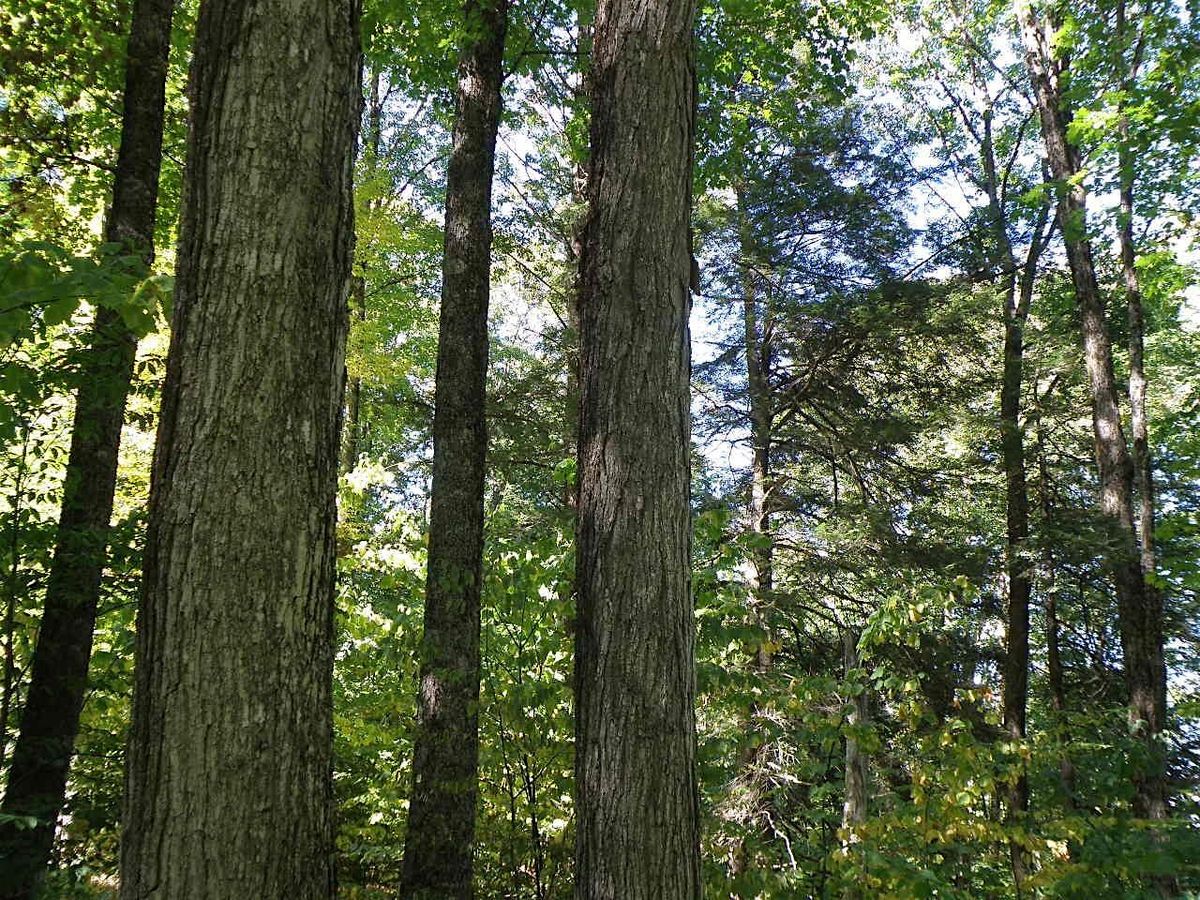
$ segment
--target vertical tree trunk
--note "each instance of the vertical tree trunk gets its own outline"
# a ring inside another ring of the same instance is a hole
[[[1135,168],[1134,151],[1130,138],[1129,121],[1124,109],[1125,98],[1132,92],[1140,69],[1142,44],[1139,36],[1132,53],[1132,58],[1121,73],[1121,102],[1118,108],[1118,168],[1119,190],[1118,241],[1127,308],[1130,375],[1128,389],[1131,410],[1134,480],[1140,505],[1138,525],[1142,573],[1145,580],[1149,621],[1158,624],[1159,638],[1152,650],[1156,653],[1154,664],[1157,680],[1155,701],[1160,723],[1166,723],[1166,675],[1161,633],[1162,597],[1155,584],[1156,560],[1154,539],[1155,519],[1152,455],[1150,451],[1144,347],[1145,324],[1141,290],[1136,267],[1136,250],[1133,231]],[[1119,0],[1116,9],[1116,30],[1118,49],[1123,59],[1128,41],[1125,0]],[[1166,817],[1165,806],[1161,811],[1148,808],[1147,813],[1153,818]]]
[[[866,822],[868,815],[869,758],[863,750],[857,737],[849,734],[845,740],[845,791],[842,822],[842,828],[848,832],[845,847],[848,852],[853,852],[855,841],[852,830]],[[853,728],[869,725],[870,720],[869,697],[865,685],[863,690],[852,698],[846,723]],[[846,677],[861,665],[861,659],[858,649],[858,633],[848,628],[843,633],[843,652],[844,670]],[[844,900],[856,900],[864,895],[856,886],[850,886],[843,893]]]
[[[362,428],[362,381],[360,375],[348,373],[345,400],[346,414],[342,438],[340,472],[344,475],[352,471],[357,464],[361,448]],[[369,179],[378,172],[382,133],[382,116],[381,81],[379,69],[375,69],[371,75],[367,114],[367,131],[365,152]],[[350,307],[352,317],[358,322],[365,322],[367,313],[365,265],[352,281]],[[372,209],[376,201],[370,201],[367,209]]]
[[[361,436],[361,378],[357,375],[348,374],[345,392],[345,420],[342,433],[341,456],[339,467],[340,474],[345,475],[354,470],[357,464],[360,452]],[[355,321],[362,322],[366,319],[365,277],[358,275],[352,278],[350,297],[350,312]]]
[[[87,675],[114,498],[121,431],[136,351],[136,338],[115,311],[98,307],[87,352],[83,356],[57,538],[44,601],[44,611],[33,656],[31,679],[2,809],[5,814],[34,817],[38,825],[27,830],[0,825],[0,898],[31,897],[49,862],[57,818],[62,807],[87,684]],[[121,140],[105,237],[149,268],[152,258],[164,124],[165,85],[174,3],[170,0],[139,0],[134,4],[127,49]]]
[[[758,641],[749,660],[749,671],[759,674],[767,673],[771,665],[769,612],[767,608],[773,591],[773,568],[774,550],[770,520],[770,458],[773,422],[773,400],[770,390],[771,347],[768,321],[760,324],[760,297],[754,271],[755,257],[743,191],[736,189],[743,315],[743,351],[746,361],[747,397],[752,454],[749,517],[750,533],[754,542],[748,554],[753,571],[750,581],[748,609],[753,623],[760,631],[763,639]],[[741,762],[747,791],[753,798],[748,806],[749,816],[769,821],[762,803],[755,802],[758,798],[769,799],[759,763],[768,748],[767,741],[753,739]],[[743,838],[732,855],[731,874],[737,875],[747,870],[752,861],[747,842]],[[759,730],[759,704],[753,700],[746,709],[746,733],[749,737]],[[763,828],[763,837],[769,837],[769,829]]]
[[[1021,421],[1021,399],[1024,380],[1024,330],[1031,304],[1046,215],[1038,216],[1023,264],[1019,266],[1008,232],[1008,222],[1002,202],[994,150],[991,110],[984,113],[981,152],[997,256],[1005,271],[1003,318],[1005,332],[1000,399],[1000,433],[1006,488],[1006,571],[1009,591],[1006,626],[1006,649],[1002,700],[1005,731],[1014,743],[1022,743],[1026,737],[1030,651],[1029,638],[1029,610],[1032,591],[1032,562],[1028,555],[1029,513],[1024,437]],[[1008,800],[1009,821],[1019,823],[1029,810],[1029,786],[1027,773],[1022,769],[1012,786]],[[1028,851],[1015,842],[1010,845],[1011,867],[1018,896],[1029,873]]]
[[[152,479],[122,842],[121,895],[124,900],[242,900],[249,897],[325,900],[334,894],[331,756],[335,494],[353,229],[352,158],[361,100],[356,0],[205,0],[200,11],[191,76],[191,129],[176,284],[176,309]]]
[[[491,230],[490,214],[496,137],[500,114],[508,0],[468,0],[465,6],[468,40],[461,57],[453,145],[448,177],[443,280],[433,433],[434,448],[427,588],[421,656],[418,725],[414,749],[413,778],[403,865],[405,897],[471,898],[472,868],[477,792],[481,597],[486,449],[485,397],[487,368]]]
[[[1142,570],[1149,581],[1154,574],[1156,566],[1154,539],[1155,516],[1152,459],[1149,448],[1149,433],[1147,409],[1147,383],[1144,360],[1144,315],[1139,279],[1136,269],[1136,252],[1133,235],[1133,194],[1134,180],[1132,150],[1123,142],[1119,152],[1120,185],[1119,240],[1122,272],[1128,313],[1130,370],[1129,385],[1133,447],[1134,474],[1140,503],[1139,530]],[[1165,695],[1160,699],[1165,706]]]
[[[689,285],[691,273],[690,219],[695,99],[692,0],[600,0],[594,29],[589,207],[582,258],[580,456],[577,564],[578,620],[576,639],[576,896],[590,900],[700,898],[698,800],[695,769],[694,626],[690,571],[690,406]]]
[[[747,388],[752,449],[750,528],[756,542],[751,553],[754,576],[751,588],[751,602],[757,625],[766,629],[765,607],[773,590],[773,546],[770,521],[770,456],[773,420],[772,399],[769,382],[771,348],[768,322],[760,322],[760,301],[753,269],[753,247],[745,212],[744,201],[739,193],[738,204],[739,214],[743,220],[740,226],[739,242],[741,259],[744,351],[746,359]],[[769,664],[769,655],[760,647],[756,652],[755,666],[764,671]]]
[[[1040,115],[1049,166],[1060,187],[1059,219],[1065,242],[1080,316],[1083,346],[1092,402],[1093,424],[1102,514],[1111,522],[1114,545],[1107,557],[1118,597],[1120,625],[1131,720],[1149,746],[1148,763],[1135,775],[1136,805],[1141,814],[1157,819],[1165,816],[1165,765],[1157,740],[1164,726],[1165,671],[1162,666],[1162,620],[1155,601],[1146,590],[1134,526],[1132,486],[1133,467],[1121,422],[1110,340],[1108,335],[1086,227],[1086,192],[1081,182],[1078,150],[1067,139],[1069,116],[1061,90],[1061,71],[1052,53],[1052,28],[1023,0],[1018,10],[1027,64]]]
[[[1045,572],[1044,600],[1043,604],[1047,649],[1047,676],[1050,704],[1059,740],[1065,731],[1067,710],[1064,669],[1061,656],[1060,625],[1057,608],[1057,566],[1051,542],[1045,541],[1043,561]],[[1049,469],[1046,456],[1047,438],[1041,410],[1041,398],[1035,391],[1034,400],[1035,427],[1037,436],[1036,449],[1040,487],[1040,500],[1043,528],[1047,528],[1052,519],[1053,509],[1050,490]],[[1073,762],[1065,748],[1061,753],[1059,763],[1060,779],[1068,809],[1074,809],[1075,777]]]

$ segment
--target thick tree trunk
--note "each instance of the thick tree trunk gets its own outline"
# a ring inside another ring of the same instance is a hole
[[[335,493],[353,231],[352,158],[361,100],[356,0],[207,0],[200,9],[191,79],[191,129],[176,284],[176,309],[152,480],[122,843],[121,896],[126,900],[330,899],[334,890],[331,761]]]
[[[690,572],[690,350],[689,346],[691,169],[695,100],[693,36],[694,4],[689,0],[600,0],[594,30],[589,208],[582,259],[580,459],[577,562],[578,620],[576,643],[576,896],[586,900],[700,898],[698,799],[695,769],[694,628]]]
[[[427,588],[421,656],[418,728],[414,746],[413,781],[404,856],[404,894],[410,897],[471,898],[477,788],[481,597],[486,451],[485,395],[487,377],[492,187],[496,136],[500,115],[507,0],[469,0],[464,8],[470,39],[461,57],[453,145],[448,177],[443,279],[433,436],[434,447]]]
[[[126,400],[132,378],[137,340],[115,311],[98,308],[88,350],[83,356],[60,519],[26,701],[2,810],[5,814],[35,817],[38,825],[26,830],[0,826],[0,898],[30,897],[49,863],[57,818],[64,802],[68,771],[82,710],[115,491],[119,448]],[[152,260],[164,120],[165,85],[173,10],[173,0],[139,0],[134,4],[127,52],[121,141],[105,237],[148,266]]]
[[[1165,670],[1162,665],[1162,622],[1156,599],[1146,590],[1135,532],[1133,509],[1133,467],[1121,422],[1110,340],[1086,231],[1086,192],[1080,180],[1079,152],[1067,139],[1069,117],[1060,88],[1061,71],[1052,54],[1052,29],[1025,1],[1018,8],[1027,64],[1037,102],[1050,169],[1060,186],[1059,221],[1064,237],[1080,316],[1084,355],[1091,393],[1101,512],[1111,523],[1112,544],[1107,560],[1117,592],[1130,717],[1149,746],[1148,762],[1135,777],[1136,805],[1141,814],[1157,819],[1165,816],[1164,760],[1157,739],[1164,726]]]

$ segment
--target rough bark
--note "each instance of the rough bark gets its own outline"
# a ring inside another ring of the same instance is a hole
[[[191,77],[191,119],[173,328],[152,479],[122,842],[121,897],[213,900],[330,898],[334,891],[331,762],[335,491],[353,231],[352,156],[361,103],[357,2],[349,0],[207,0],[200,10]]]
[[[1086,192],[1082,183],[1079,153],[1066,134],[1070,118],[1061,90],[1062,63],[1052,55],[1053,25],[1034,11],[1026,0],[1017,7],[1027,64],[1041,121],[1048,162],[1061,192],[1058,215],[1069,262],[1080,319],[1085,362],[1091,395],[1094,440],[1100,486],[1100,510],[1111,525],[1107,561],[1116,589],[1131,722],[1147,743],[1147,761],[1135,777],[1136,803],[1139,813],[1156,819],[1165,816],[1164,759],[1157,742],[1164,725],[1165,671],[1162,666],[1162,622],[1155,598],[1146,590],[1135,530],[1133,508],[1133,467],[1121,421],[1111,347],[1086,228]]]
[[[692,0],[601,0],[596,13],[591,81],[592,107],[588,218],[584,232],[581,304],[581,399],[577,564],[578,620],[576,636],[576,897],[589,899],[700,898],[698,803],[695,769],[694,628],[690,573],[689,438],[690,209],[695,99]]]
[[[119,448],[126,400],[132,378],[137,340],[116,311],[99,307],[93,324],[89,346],[83,355],[57,537],[31,669],[31,679],[2,809],[8,815],[35,817],[37,826],[23,830],[0,826],[0,898],[31,897],[49,863],[57,820],[64,802],[68,773],[82,710],[115,491]],[[134,5],[127,48],[121,139],[105,238],[148,267],[152,261],[164,121],[165,86],[173,10],[173,0],[139,0]]]
[[[404,893],[408,897],[467,898],[472,897],[472,866],[477,798],[480,633],[486,453],[485,393],[487,376],[492,186],[496,137],[500,114],[508,0],[468,0],[465,7],[468,41],[461,56],[452,152],[449,168],[433,440],[434,446],[428,565],[412,787],[403,865]]]

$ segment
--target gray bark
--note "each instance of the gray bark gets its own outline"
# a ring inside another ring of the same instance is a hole
[[[331,762],[335,492],[353,230],[352,155],[361,102],[357,2],[347,0],[206,0],[200,11],[191,78],[191,122],[172,337],[152,479],[122,842],[122,900],[328,899],[334,891]]]
[[[601,0],[597,9],[593,43],[591,150],[581,283],[581,400],[577,564],[578,622],[576,636],[576,896],[589,900],[701,897],[696,773],[694,627],[690,572],[689,445],[690,216],[695,105],[693,30],[694,4],[689,0]]]

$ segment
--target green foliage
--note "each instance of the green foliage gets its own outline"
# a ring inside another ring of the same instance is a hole
[[[1131,778],[1146,753],[1127,727],[1115,603],[1103,560],[1109,536],[1095,510],[1089,411],[1068,272],[1053,238],[1036,271],[1021,398],[1032,529],[1026,550],[1035,580],[1028,738],[1013,741],[1001,727],[1005,501],[997,417],[1006,269],[986,188],[984,126],[1003,181],[997,204],[1018,257],[1063,186],[1045,182],[1009,3],[933,0],[901,9],[861,0],[803,4],[717,0],[698,5],[698,115],[693,489],[699,782],[708,897],[1012,897],[1011,845],[1029,855],[1031,897],[1145,897],[1164,873],[1199,891],[1200,681],[1200,333],[1195,308],[1197,19],[1164,2],[1129,7],[1143,46],[1137,77],[1125,80],[1136,42],[1116,40],[1111,0],[1060,6],[1059,49],[1071,52],[1072,135],[1083,145],[1095,244],[1115,347],[1127,329],[1112,237],[1118,149],[1135,150],[1137,263],[1145,304],[1160,565],[1155,580],[1166,606],[1173,725],[1163,740],[1175,792],[1171,819],[1153,824],[1133,816]],[[160,264],[150,270],[98,237],[115,153],[127,2],[6,6],[0,25],[0,598],[13,626],[1,637],[14,662],[9,741],[19,715],[53,545],[78,367],[90,312],[112,309],[142,339],[123,443],[112,543],[81,734],[50,892],[54,897],[110,896],[114,883],[144,511],[170,313],[169,247],[176,223],[185,63],[196,4],[180,5],[168,89],[168,154],[159,219]],[[496,188],[476,875],[479,898],[557,898],[571,895],[574,839],[572,673],[576,320],[571,312],[588,119],[583,81],[592,3],[513,4]],[[353,899],[395,896],[403,853],[425,578],[426,518],[448,131],[458,46],[471,27],[457,2],[364,5],[366,117],[356,175],[356,279],[346,368],[361,390],[359,454],[340,484],[334,708],[340,893]],[[750,517],[748,342],[763,358],[771,417],[769,530],[755,531]],[[866,822],[843,824],[848,740],[869,760]],[[1047,601],[1054,600],[1064,678],[1063,709],[1056,706],[1048,670]],[[1021,772],[1030,778],[1030,813],[1010,817],[1008,791]],[[746,291],[753,289],[758,331],[746,337]],[[773,583],[762,591],[756,566],[770,551]]]

